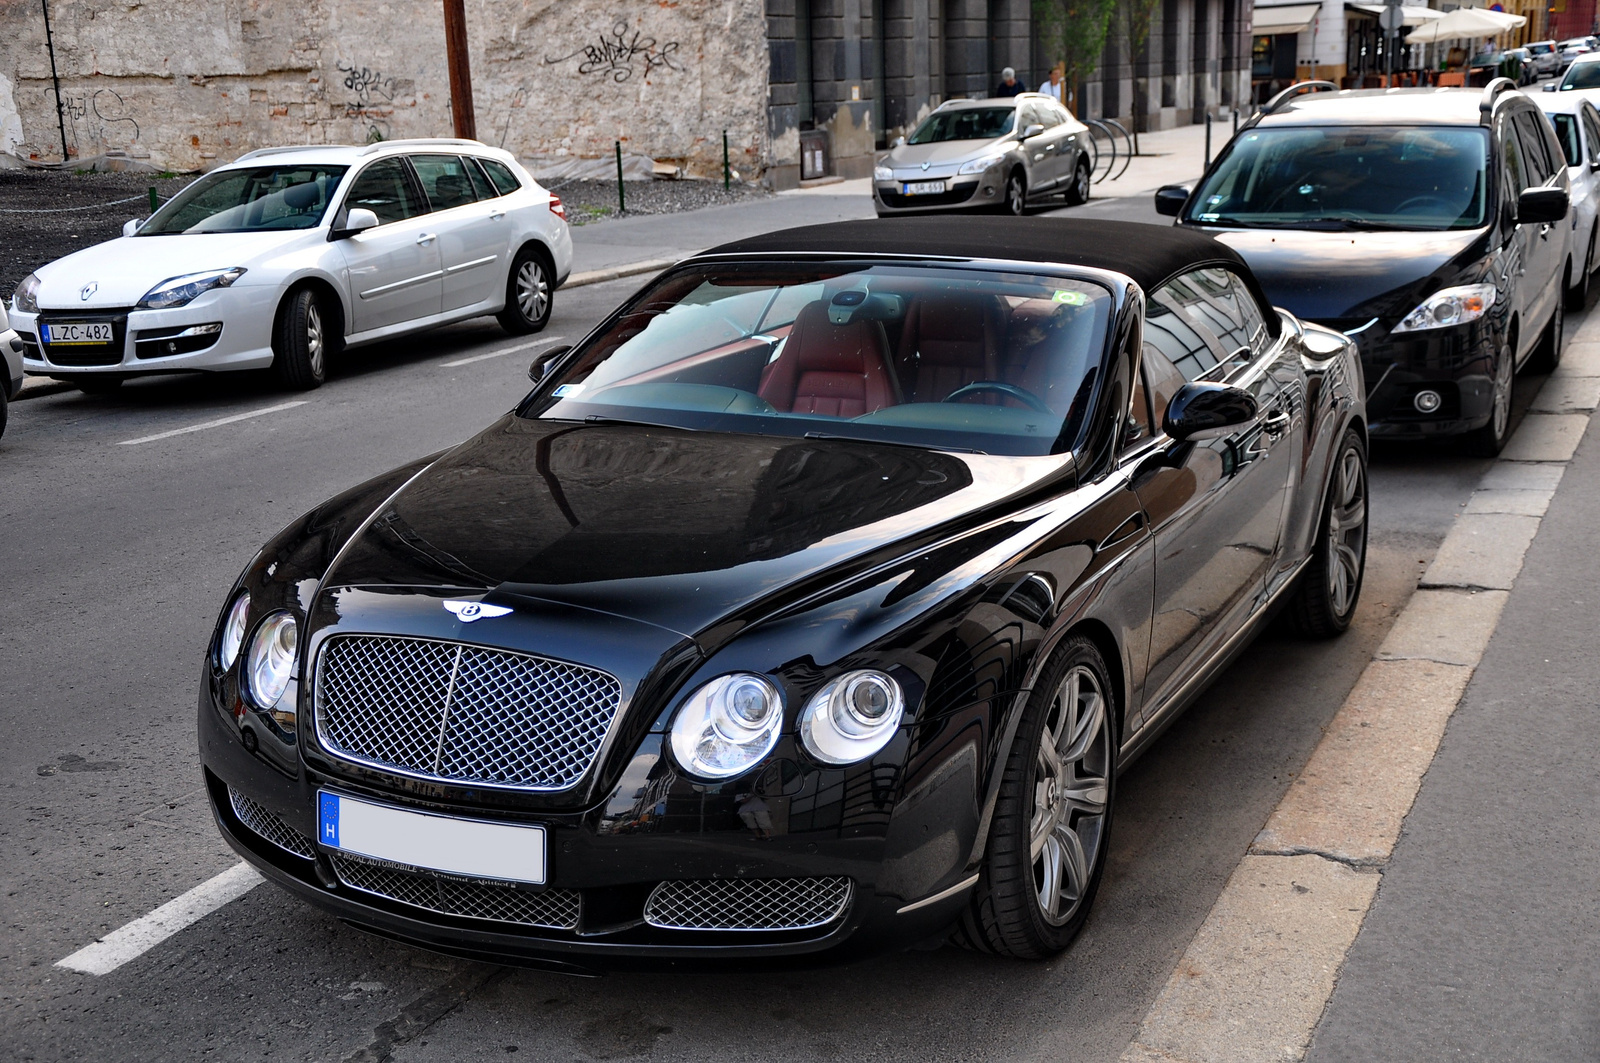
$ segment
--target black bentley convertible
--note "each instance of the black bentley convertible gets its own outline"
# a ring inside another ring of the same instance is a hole
[[[589,969],[617,961],[843,956],[952,934],[966,945],[1024,958],[1061,951],[1085,921],[1105,864],[1120,769],[1150,743],[1276,612],[1315,637],[1342,632],[1355,610],[1366,556],[1366,449],[1361,369],[1350,340],[1272,309],[1238,255],[1205,235],[1146,226],[1043,219],[894,220],[795,229],[713,249],[664,272],[574,347],[550,351],[533,365],[534,388],[513,411],[465,443],[335,496],[286,528],[253,559],[226,600],[205,660],[198,708],[201,753],[216,820],[228,842],[272,880],[354,925],[417,945],[499,960]]]

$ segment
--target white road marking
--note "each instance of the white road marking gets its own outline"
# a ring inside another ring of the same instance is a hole
[[[157,441],[181,435],[205,430],[305,405],[308,400],[297,400],[243,413],[217,419],[186,427],[128,440],[120,441],[118,445],[134,445]]]
[[[265,880],[249,865],[243,861],[218,875],[58,962],[55,966],[98,976],[105,975],[143,954],[166,939],[248,892]]]
[[[502,356],[563,339],[560,335],[540,336],[538,339],[518,344],[491,352],[440,363],[438,367],[451,368],[465,365]]]

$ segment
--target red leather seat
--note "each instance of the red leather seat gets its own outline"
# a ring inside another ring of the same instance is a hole
[[[902,379],[909,382],[910,402],[939,402],[957,389],[980,380],[999,380],[998,364],[1005,333],[1005,310],[996,296],[951,292],[917,298],[908,311],[900,342]]]
[[[887,341],[881,322],[860,318],[846,325],[835,325],[829,320],[827,302],[818,300],[800,310],[778,359],[766,368],[758,394],[779,411],[852,418],[899,403],[897,383],[889,369]]]

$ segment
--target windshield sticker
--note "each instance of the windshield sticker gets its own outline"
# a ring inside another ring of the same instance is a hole
[[[565,384],[555,388],[552,394],[558,398],[563,398],[575,396],[582,392],[585,386],[584,384]]]
[[[1084,293],[1065,290],[1055,290],[1052,300],[1056,303],[1077,306],[1087,305],[1088,298]]]

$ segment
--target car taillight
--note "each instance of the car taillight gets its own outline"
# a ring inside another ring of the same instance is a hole
[[[559,196],[551,195],[549,202],[549,208],[551,212],[566,221],[566,210]]]

